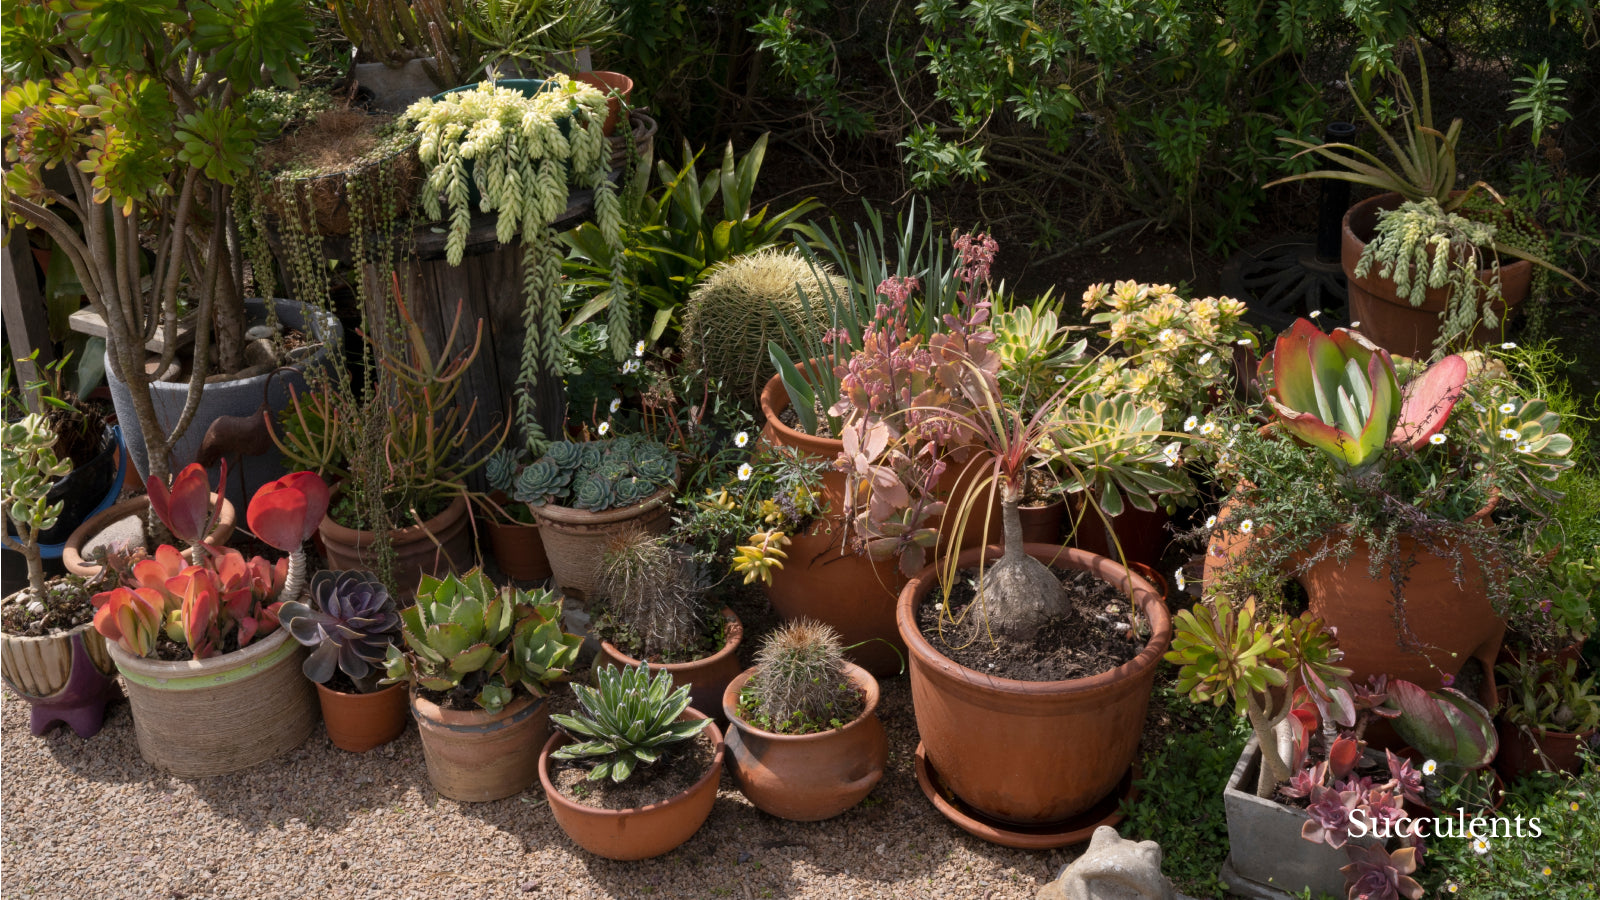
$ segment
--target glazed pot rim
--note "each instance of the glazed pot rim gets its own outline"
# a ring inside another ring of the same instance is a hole
[[[896,603],[896,619],[900,634],[912,656],[922,656],[928,663],[939,666],[945,676],[957,679],[974,688],[1023,697],[1078,695],[1100,692],[1140,676],[1159,665],[1172,639],[1172,617],[1162,597],[1144,577],[1109,558],[1062,545],[1025,543],[1024,550],[1040,562],[1088,572],[1117,588],[1113,579],[1127,578],[1133,594],[1128,598],[1138,603],[1151,628],[1151,635],[1135,658],[1114,668],[1089,676],[1048,682],[1026,681],[985,674],[961,665],[939,651],[922,634],[914,618],[919,600],[937,585],[937,564],[929,565],[907,582]],[[986,548],[972,548],[961,553],[957,562],[960,569],[975,565],[984,551],[999,551],[999,547],[992,545]],[[1111,569],[1108,579],[1095,569]]]
[[[841,726],[823,731],[800,735],[783,734],[764,729],[745,720],[737,714],[738,697],[743,687],[756,672],[755,666],[744,670],[726,688],[722,698],[723,710],[731,726],[767,741],[799,745],[822,742],[857,730],[874,717],[881,699],[881,689],[875,677],[862,667],[846,660],[843,664],[845,676],[866,694],[863,710],[856,718]]]
[[[457,521],[467,512],[468,504],[464,493],[456,493],[449,504],[437,515],[419,524],[410,525],[390,532],[391,541],[408,542],[425,539],[430,534],[436,534]],[[343,491],[342,481],[330,492],[330,512],[325,515],[318,528],[326,537],[331,537],[337,542],[347,544],[368,542],[361,541],[361,535],[375,535],[375,532],[361,530],[342,525],[331,518],[331,500]]]
[[[112,523],[147,509],[149,505],[149,498],[146,492],[118,502],[81,523],[72,533],[63,546],[62,563],[70,572],[90,578],[100,575],[104,567],[85,560],[82,555],[82,547]],[[205,538],[205,543],[215,548],[225,547],[237,525],[237,510],[227,498],[214,491],[210,494],[211,501],[218,509],[217,521]]]
[[[673,796],[644,806],[617,810],[604,809],[580,804],[563,795],[554,785],[550,775],[550,761],[552,752],[571,741],[571,736],[558,727],[553,727],[552,732],[540,752],[538,765],[540,782],[552,807],[558,805],[571,812],[602,819],[619,819],[657,811],[687,802],[706,787],[707,783],[720,779],[725,760],[726,747],[722,732],[713,719],[704,731],[709,732],[714,742],[714,756],[705,773],[691,785]],[[689,706],[678,720],[710,719],[703,713]]]
[[[600,512],[596,512],[550,503],[535,507],[530,505],[536,519],[547,519],[556,524],[584,526],[603,525],[626,521],[666,505],[670,501],[674,488],[670,486],[660,488],[637,503]]]
[[[286,628],[280,626],[270,633],[241,649],[211,657],[178,661],[167,661],[135,656],[126,652],[114,641],[106,641],[107,649],[119,669],[127,678],[131,668],[133,676],[166,680],[177,680],[211,676],[255,663],[282,650],[283,643],[288,642],[298,649],[299,643],[291,639]]]
[[[742,642],[743,632],[742,622],[730,607],[724,606],[720,612],[728,626],[725,632],[726,637],[722,646],[712,654],[698,659],[675,663],[650,664],[650,671],[665,671],[673,673],[682,673],[691,669],[705,667],[721,662],[735,653]],[[606,651],[618,659],[624,661],[627,667],[636,667],[643,661],[626,654],[609,641],[602,640],[601,644]]]

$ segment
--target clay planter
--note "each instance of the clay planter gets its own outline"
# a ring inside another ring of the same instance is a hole
[[[616,128],[622,107],[629,100],[634,83],[630,77],[619,73],[608,71],[588,71],[572,74],[572,80],[590,85],[604,93],[608,94],[608,114],[603,126],[603,133],[608,137],[612,135]],[[621,98],[615,96],[609,96],[614,90]]]
[[[411,710],[418,724],[430,781],[441,796],[464,802],[482,802],[508,798],[524,790],[538,778],[539,748],[549,733],[549,709],[545,699],[520,694],[495,715],[479,709],[464,711],[445,709],[414,693],[410,697]]]
[[[35,735],[45,734],[59,724],[67,724],[81,738],[92,737],[102,728],[106,703],[116,695],[115,670],[103,638],[89,622],[67,631],[35,637],[0,634],[0,669],[5,685],[31,705],[30,732]],[[15,599],[14,595],[5,600],[7,606]]]
[[[724,644],[716,653],[702,659],[680,663],[649,664],[652,671],[664,670],[671,673],[675,686],[690,686],[691,706],[705,715],[715,718],[721,715],[724,692],[729,683],[739,675],[741,667],[737,654],[743,635],[742,624],[732,610],[725,607],[720,612],[726,623]],[[603,641],[593,667],[598,668],[609,663],[622,667],[633,667],[639,665],[640,661],[624,653],[608,641]]]
[[[414,139],[410,143],[381,158],[359,163],[347,163],[333,171],[307,177],[277,174],[264,194],[265,207],[280,224],[292,215],[303,223],[307,207],[312,211],[312,225],[317,235],[344,236],[351,233],[352,181],[363,181],[367,183],[353,193],[367,192],[366,202],[373,202],[372,194],[380,190],[388,196],[384,201],[399,210],[410,210],[423,184],[424,174],[418,154],[418,141]],[[287,205],[279,192],[286,190],[294,200]]]
[[[875,713],[880,697],[877,681],[861,667],[846,663],[845,676],[865,694],[862,714],[843,727],[815,734],[791,735],[774,733],[749,724],[738,717],[739,695],[756,670],[746,670],[728,685],[722,697],[722,711],[730,726],[726,735],[729,768],[740,790],[757,808],[773,816],[796,821],[816,821],[832,818],[856,806],[882,778],[887,758],[887,736]]]
[[[1581,772],[1583,763],[1578,754],[1579,748],[1593,740],[1596,732],[1592,730],[1581,735],[1538,729],[1524,730],[1500,716],[1495,719],[1501,748],[1494,762],[1495,769],[1507,780],[1514,780],[1535,772],[1550,771]]]
[[[317,690],[322,715],[329,738],[336,747],[351,752],[361,753],[390,742],[403,733],[406,723],[407,701],[406,685],[397,683],[372,693],[346,693],[333,690],[319,683]]]
[[[1366,278],[1357,278],[1354,272],[1365,247],[1375,235],[1379,211],[1397,209],[1403,201],[1398,193],[1386,193],[1356,204],[1345,215],[1342,225],[1341,263],[1349,285],[1350,319],[1362,322],[1361,333],[1391,353],[1425,359],[1430,355],[1449,296],[1448,288],[1428,289],[1421,307],[1412,307],[1408,301],[1400,298],[1392,279],[1378,277],[1376,264]],[[1499,271],[1502,299],[1495,308],[1502,321],[1528,296],[1534,265],[1527,261],[1508,257],[1502,261]],[[1494,339],[1491,331],[1480,325],[1473,336],[1473,343],[1480,345]],[[1478,272],[1479,280],[1487,284],[1493,277],[1493,270],[1485,269]]]
[[[1063,498],[1042,506],[1021,506],[1018,511],[1021,519],[1023,539],[1028,543],[1058,544],[1060,541],[1062,524],[1065,517],[1066,502]]]
[[[441,576],[447,573],[466,571],[473,563],[473,549],[468,517],[469,506],[464,496],[458,494],[442,512],[425,522],[390,532],[390,542],[395,555],[394,574],[403,600],[413,599],[421,575]],[[377,533],[349,528],[325,516],[318,530],[329,569],[377,571],[378,560],[371,550]]]
[[[538,758],[538,774],[554,817],[565,833],[584,850],[605,858],[623,861],[647,859],[665,854],[689,840],[708,818],[714,803],[723,766],[725,749],[721,732],[714,721],[705,729],[717,747],[713,762],[703,777],[688,789],[668,799],[639,808],[608,810],[583,805],[566,797],[555,788],[551,776],[550,754],[571,741],[567,734],[558,730],[550,736]],[[687,709],[679,721],[706,718],[700,711]]]
[[[550,577],[552,571],[538,525],[506,524],[490,521],[486,526],[491,548],[497,565],[506,576],[519,581],[540,581]]]
[[[893,677],[904,669],[904,644],[895,625],[894,611],[898,593],[906,581],[894,561],[879,562],[839,548],[839,526],[817,519],[805,532],[793,535],[784,569],[774,571],[767,593],[774,610],[786,621],[807,617],[826,623],[839,632],[848,659],[879,677]]]
[[[317,707],[311,682],[301,673],[306,650],[281,627],[240,650],[202,660],[167,662],[131,656],[112,642],[106,647],[121,674],[132,709],[140,754],[151,764],[180,776],[210,776],[238,771],[271,759],[304,743],[317,722]]]
[[[102,567],[87,560],[84,554],[91,553],[102,533],[115,524],[122,523],[130,530],[135,526],[124,523],[126,519],[137,518],[142,534],[149,507],[148,495],[140,495],[120,502],[83,522],[68,538],[62,552],[62,562],[69,572],[87,578],[94,578],[100,574]],[[215,524],[205,543],[216,548],[225,547],[232,535],[236,524],[236,510],[232,503],[212,492],[210,500],[213,505],[221,503]]]
[[[552,572],[563,592],[585,599],[593,593],[598,583],[601,555],[607,544],[618,535],[635,527],[651,534],[665,534],[671,526],[670,489],[662,488],[639,503],[598,513],[550,504],[530,508],[539,522],[540,533]]]
[[[1139,510],[1129,506],[1120,514],[1111,518],[1112,529],[1128,562],[1157,566],[1173,536],[1166,527],[1171,518],[1164,510],[1148,511]],[[1094,554],[1114,559],[1119,558],[1106,533],[1105,523],[1094,510],[1083,511],[1075,502],[1074,517],[1081,513],[1076,533],[1072,538],[1071,545]]]
[[[1002,822],[1033,827],[1062,821],[1095,805],[1117,787],[1136,757],[1153,681],[1172,636],[1172,623],[1163,600],[1146,580],[1111,560],[1076,549],[1029,543],[1025,551],[1047,565],[1088,571],[1125,591],[1128,585],[1153,633],[1138,657],[1112,670],[1089,677],[1055,682],[1027,682],[990,676],[966,668],[946,658],[920,633],[916,612],[938,583],[935,567],[924,568],[902,591],[897,608],[897,625],[910,653],[911,689],[916,720],[928,760],[947,787],[971,808]],[[961,568],[976,567],[982,551],[968,550],[957,559]]]

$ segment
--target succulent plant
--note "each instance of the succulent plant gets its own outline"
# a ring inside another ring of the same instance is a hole
[[[702,566],[689,554],[674,548],[667,537],[632,528],[618,535],[608,543],[601,556],[600,586],[608,600],[613,616],[642,642],[641,654],[644,658],[689,648],[699,635],[702,624],[703,595],[706,587]]]
[[[556,463],[547,458],[538,461],[524,468],[515,480],[512,495],[521,502],[543,505],[565,492],[571,479],[570,470],[563,469]]]
[[[514,492],[516,483],[525,467],[525,456],[520,449],[501,449],[490,455],[485,464],[485,476],[491,488],[510,495]]]
[[[634,668],[619,668],[611,664],[595,671],[598,688],[575,684],[572,688],[585,715],[551,714],[551,721],[569,733],[575,741],[553,752],[551,757],[566,760],[595,760],[587,779],[599,781],[608,777],[614,782],[623,782],[641,766],[657,762],[671,746],[697,736],[709,723],[709,719],[678,721],[691,702],[688,685],[674,687],[670,672],[658,671],[653,680],[647,662]]]
[[[1499,674],[1510,687],[1510,698],[1502,713],[1508,722],[1521,728],[1539,729],[1570,734],[1583,734],[1600,727],[1600,694],[1596,690],[1596,675],[1583,680],[1578,677],[1579,660],[1572,659],[1565,662],[1527,663],[1520,665],[1503,665],[1499,667]]]
[[[514,498],[534,506],[554,504],[597,512],[638,503],[662,488],[675,485],[678,461],[669,447],[634,435],[604,441],[551,443],[543,457],[522,470],[515,483]]]
[[[798,619],[770,633],[756,655],[756,671],[748,683],[763,713],[777,726],[794,721],[825,722],[832,718],[832,710],[839,697],[838,686],[846,680],[843,673],[843,648],[839,635],[831,626],[808,619]]]
[[[1451,688],[1429,691],[1407,681],[1394,680],[1389,683],[1387,705],[1401,714],[1391,719],[1392,727],[1406,743],[1442,766],[1467,770],[1484,768],[1493,760],[1498,750],[1498,737],[1489,712],[1465,695]]]
[[[363,694],[376,689],[379,669],[383,666],[388,650],[399,638],[401,623],[393,598],[376,575],[362,571],[320,571],[311,578],[308,603],[297,601],[285,602],[279,611],[280,622],[298,642],[313,649],[302,668],[309,679],[320,684],[328,682],[337,671],[343,671]]]
[[[45,416],[33,413],[16,422],[6,424],[0,437],[0,472],[4,485],[0,498],[6,516],[16,526],[18,538],[4,537],[3,542],[8,548],[17,550],[25,556],[28,567],[29,584],[33,597],[43,597],[47,586],[37,536],[56,525],[65,501],[50,503],[47,496],[55,483],[53,479],[67,476],[72,470],[71,459],[57,460],[53,447],[58,439]]]
[[[1399,900],[1403,897],[1409,900],[1419,900],[1425,893],[1424,888],[1409,875],[1417,869],[1416,847],[1403,847],[1391,852],[1381,845],[1351,845],[1345,849],[1352,862],[1340,870],[1346,877],[1349,900]]]

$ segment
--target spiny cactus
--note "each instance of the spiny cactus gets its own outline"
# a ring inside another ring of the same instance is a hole
[[[836,631],[828,625],[809,619],[797,619],[772,632],[763,643],[756,657],[756,671],[749,684],[759,703],[759,708],[778,728],[789,722],[824,722],[836,717],[841,684],[845,681],[842,643]]]
[[[615,617],[642,641],[641,656],[646,657],[689,648],[700,633],[702,625],[702,597],[706,586],[702,566],[688,554],[673,547],[667,537],[632,529],[619,535],[608,544],[601,556],[601,588],[608,597]]]
[[[732,259],[713,271],[693,292],[686,307],[680,341],[687,358],[733,395],[753,398],[773,372],[767,348],[769,340],[787,344],[781,318],[795,335],[819,335],[830,326],[830,298],[845,291],[844,281],[827,269],[814,270],[809,262],[795,252],[769,248]],[[791,355],[802,356],[804,348],[789,346]]]

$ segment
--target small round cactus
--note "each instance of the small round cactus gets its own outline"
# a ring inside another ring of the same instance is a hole
[[[803,347],[793,346],[786,336],[786,329],[799,336],[818,335],[830,326],[830,298],[845,291],[844,281],[830,271],[817,269],[797,252],[768,248],[732,259],[717,268],[697,286],[686,305],[680,342],[687,359],[733,395],[753,398],[773,372],[768,353],[768,341],[776,341],[794,356],[802,355]]]
[[[642,642],[641,652],[644,657],[688,649],[700,634],[703,622],[702,598],[705,588],[702,566],[689,555],[673,547],[667,537],[632,529],[615,537],[602,553],[600,588],[608,597],[614,617]]]
[[[839,635],[831,626],[809,619],[798,619],[777,629],[766,638],[756,656],[756,671],[749,683],[762,712],[777,726],[796,721],[816,723],[828,721],[836,716],[841,684],[845,683],[843,649]]]

